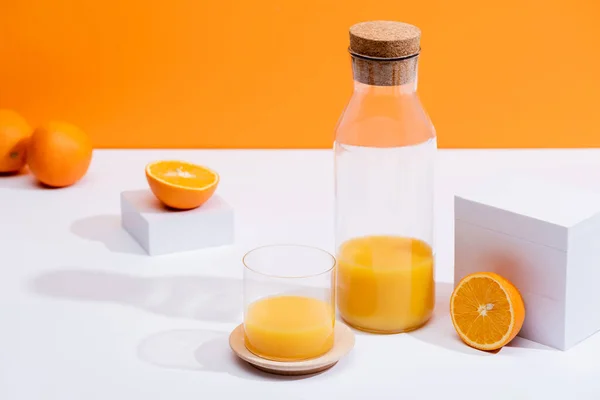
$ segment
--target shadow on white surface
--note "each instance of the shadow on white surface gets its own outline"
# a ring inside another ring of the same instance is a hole
[[[236,322],[242,320],[242,280],[221,277],[181,276],[140,277],[130,275],[72,269],[63,269],[44,274],[34,279],[31,283],[32,290],[39,295],[78,301],[103,302],[115,303],[140,309],[144,311],[170,317],[220,322]]]
[[[205,371],[228,374],[239,378],[251,380],[281,380],[285,381],[306,379],[317,375],[330,373],[340,366],[339,363],[329,370],[316,374],[301,376],[281,376],[264,372],[254,368],[234,355],[229,346],[229,332],[223,332],[204,330],[172,330],[155,334],[142,341],[138,347],[138,358],[147,363],[164,368],[191,371]]]
[[[436,282],[436,302],[433,315],[429,322],[423,327],[408,334],[417,339],[424,342],[453,351],[471,355],[482,356],[489,356],[494,355],[494,353],[482,351],[469,347],[460,339],[455,330],[450,317],[449,306],[449,302],[453,287],[452,283],[440,282]]]
[[[84,218],[76,221],[72,224],[70,229],[72,233],[84,239],[103,243],[109,251],[119,253],[126,253],[142,255],[147,255],[141,247],[122,227],[121,222],[121,216],[108,214],[106,215],[98,215]]]
[[[509,343],[504,347],[516,348],[531,349],[535,350],[554,351],[558,351],[558,350],[541,344],[536,342],[531,341],[520,337],[516,337]]]
[[[15,190],[60,190],[60,188],[52,188],[44,185],[39,182],[34,176],[30,174],[27,168],[26,168],[14,173],[0,173],[0,188],[5,188]]]

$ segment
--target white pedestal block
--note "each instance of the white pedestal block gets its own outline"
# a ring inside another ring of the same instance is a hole
[[[146,251],[150,255],[159,255],[200,249],[210,247],[232,244],[234,240],[234,211],[222,198],[215,194],[202,206],[193,210],[181,211],[170,210],[164,207],[149,190],[138,190],[121,192],[121,208],[122,226]]]
[[[558,184],[548,180],[523,176],[492,179],[455,196],[455,284],[469,273],[485,271],[495,272],[509,279],[520,291],[524,299],[526,310],[525,322],[519,336],[559,349],[565,350],[596,332],[600,330],[600,211],[600,194]]]

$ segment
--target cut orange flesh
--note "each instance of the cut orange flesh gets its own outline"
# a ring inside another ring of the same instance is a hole
[[[220,180],[219,175],[214,171],[206,167],[182,161],[158,161],[146,165],[146,176],[150,187],[155,196],[167,206],[178,209],[190,209],[198,207],[205,203],[213,195]]]
[[[467,345],[482,350],[496,350],[508,344],[519,332],[523,324],[525,316],[525,308],[521,295],[515,286],[510,282],[496,273],[486,272],[469,274],[461,280],[453,291],[450,302],[450,311],[453,324],[459,336]]]

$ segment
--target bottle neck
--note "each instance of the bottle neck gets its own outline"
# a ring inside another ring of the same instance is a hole
[[[365,95],[391,96],[404,95],[408,95],[416,93],[417,87],[417,81],[416,76],[414,80],[401,85],[383,86],[371,85],[363,83],[355,79],[354,82],[354,91],[356,94]]]
[[[417,86],[418,55],[409,58],[398,60],[378,60],[368,59],[352,56],[352,66],[354,82],[354,90],[358,93],[371,93],[385,95],[411,94],[416,92]]]

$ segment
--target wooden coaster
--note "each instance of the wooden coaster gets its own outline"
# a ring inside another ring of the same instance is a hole
[[[308,360],[289,362],[283,362],[268,360],[260,357],[252,353],[245,347],[244,340],[244,333],[243,324],[241,324],[234,329],[231,334],[229,340],[230,347],[237,356],[262,371],[275,374],[288,376],[314,374],[328,369],[335,365],[340,359],[352,350],[355,341],[354,334],[350,328],[341,322],[336,321],[334,335],[335,335],[334,346],[329,352],[320,357]]]

